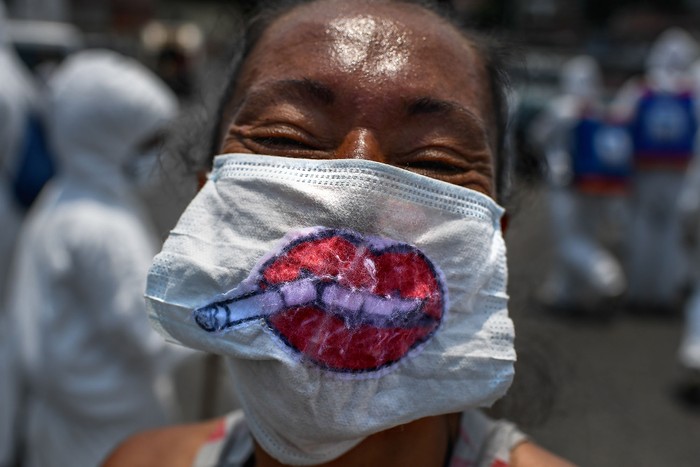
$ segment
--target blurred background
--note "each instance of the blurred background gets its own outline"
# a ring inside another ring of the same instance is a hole
[[[518,375],[512,391],[493,411],[518,422],[540,444],[582,466],[700,466],[700,383],[693,348],[691,332],[696,274],[700,261],[696,255],[697,183],[691,179],[696,132],[695,99],[700,79],[693,71],[700,54],[700,0],[452,0],[453,6],[469,24],[503,39],[509,56],[507,68],[512,78],[510,144],[514,167],[512,196],[507,200],[511,306],[518,334]],[[155,194],[151,213],[163,240],[195,190],[193,161],[209,149],[205,132],[216,99],[224,84],[232,46],[255,2],[224,0],[7,0],[9,38],[21,59],[42,84],[67,55],[86,48],[105,47],[135,58],[159,75],[181,100],[181,112],[168,144],[177,157],[168,176],[187,181]],[[217,361],[199,355],[179,370],[185,421],[221,414],[234,405],[223,390],[204,389],[227,384]],[[670,131],[685,125],[686,154],[677,146],[650,157],[640,132],[654,131],[640,116],[647,101],[652,108],[660,94],[665,106],[659,123],[678,122]],[[671,27],[686,34],[652,59],[655,45]],[[609,153],[618,158],[614,169],[592,170],[590,161]],[[635,262],[641,251],[655,253],[644,263]],[[655,287],[672,275],[675,281],[664,289]],[[593,136],[604,126],[609,138]],[[639,237],[658,228],[658,236]],[[651,279],[635,278],[645,272]]]

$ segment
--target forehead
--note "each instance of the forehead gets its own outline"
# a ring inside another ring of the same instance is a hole
[[[275,21],[268,27],[246,61],[236,87],[238,98],[248,89],[266,81],[289,78],[313,78],[323,80],[331,85],[349,81],[360,99],[363,91],[426,94],[438,98],[461,101],[468,104],[484,117],[490,117],[491,111],[487,75],[483,61],[474,45],[454,27],[436,15],[416,5],[384,2],[344,2],[331,0],[316,2],[298,7]]]

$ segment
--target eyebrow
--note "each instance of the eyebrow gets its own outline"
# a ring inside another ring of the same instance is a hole
[[[301,79],[287,79],[265,84],[262,88],[251,92],[246,100],[260,98],[264,100],[277,100],[281,98],[286,99],[298,99],[305,100],[309,98],[323,105],[330,105],[334,103],[336,99],[336,94],[330,87],[318,81],[307,78]]]
[[[335,103],[337,96],[334,90],[329,86],[319,81],[309,78],[300,78],[298,79],[286,79],[265,83],[261,88],[252,90],[245,99],[237,105],[233,113],[237,112],[248,101],[255,101],[260,100],[270,102],[288,99],[298,99],[304,101],[310,98],[323,106],[329,106]],[[405,101],[404,107],[407,116],[433,115],[444,117],[455,115],[461,120],[478,128],[486,134],[490,133],[480,118],[472,111],[457,102],[441,99],[429,96],[425,96]]]
[[[489,137],[490,131],[483,121],[471,110],[456,102],[427,96],[414,99],[406,102],[405,107],[407,115],[411,116],[430,115],[435,115],[439,117],[457,116],[459,120],[464,122],[469,125],[477,128]]]
[[[475,114],[471,111],[459,104],[451,101],[443,100],[431,97],[420,97],[406,103],[406,112],[409,116],[413,116],[431,114],[445,115],[450,114],[458,114],[463,115],[476,122],[480,122]]]

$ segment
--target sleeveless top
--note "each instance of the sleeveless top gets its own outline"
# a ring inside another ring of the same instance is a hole
[[[513,423],[501,420],[493,420],[477,410],[469,410],[462,413],[458,439],[454,442],[453,450],[446,466],[451,467],[508,467],[512,449],[528,439]],[[217,429],[197,454],[193,467],[246,467],[254,465],[253,456],[254,448],[253,439],[246,424],[243,412],[239,410],[228,414],[221,422]]]

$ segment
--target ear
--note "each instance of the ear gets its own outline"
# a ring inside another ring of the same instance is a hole
[[[506,211],[501,218],[501,228],[503,235],[505,235],[508,229],[510,218],[509,219],[509,215]]]

